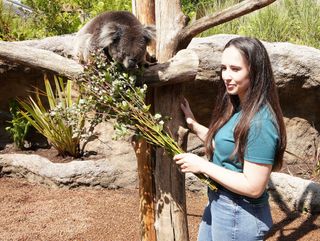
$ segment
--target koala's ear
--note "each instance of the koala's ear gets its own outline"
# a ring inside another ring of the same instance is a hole
[[[156,39],[156,30],[155,26],[151,25],[147,25],[149,26],[144,26],[143,31],[143,35],[146,40],[146,41],[148,45],[151,41]]]
[[[122,36],[123,32],[123,31],[120,25],[114,23],[110,23],[103,26],[103,27],[99,37],[99,45],[104,48],[109,46],[112,43],[118,40]]]

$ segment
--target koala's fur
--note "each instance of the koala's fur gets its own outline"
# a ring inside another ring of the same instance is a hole
[[[100,14],[91,20],[77,33],[74,51],[74,57],[79,59],[79,61],[89,63],[90,55],[98,50],[103,49],[108,59],[121,63],[127,68],[134,68],[138,65],[145,63],[146,47],[155,37],[155,31],[154,27],[142,25],[134,15],[126,11],[111,11]]]

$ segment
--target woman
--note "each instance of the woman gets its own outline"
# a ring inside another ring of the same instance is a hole
[[[218,187],[218,192],[208,191],[209,202],[205,209],[199,230],[198,241],[225,241],[236,240],[241,241],[262,240],[272,224],[271,215],[266,188],[271,171],[280,169],[282,165],[282,159],[286,144],[286,133],[270,61],[266,50],[260,41],[254,38],[239,37],[229,41],[226,45],[222,54],[221,65],[221,78],[224,84],[223,90],[215,105],[212,122],[209,129],[197,122],[186,100],[181,105],[189,128],[205,143],[207,154],[210,158],[210,162],[191,153],[178,154],[173,158],[180,167],[182,172],[203,173],[216,182]]]

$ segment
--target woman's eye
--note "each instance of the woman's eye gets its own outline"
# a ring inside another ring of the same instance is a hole
[[[240,68],[236,67],[232,67],[231,70],[235,72],[241,71],[240,70]]]

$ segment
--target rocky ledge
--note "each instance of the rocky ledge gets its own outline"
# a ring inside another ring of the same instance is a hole
[[[53,163],[47,159],[37,155],[15,154],[2,154],[0,157],[0,176],[21,177],[25,178],[31,182],[43,184],[53,188],[78,188],[82,187],[101,188],[133,188],[137,187],[137,173],[136,166],[126,161],[122,162],[114,162],[107,158],[96,160],[76,160],[66,163]],[[291,210],[307,211],[311,213],[315,213],[320,212],[320,184],[311,181],[281,173],[272,173],[268,188],[271,199],[281,204],[284,209]],[[186,178],[187,189],[193,191],[205,191],[206,187],[198,181],[194,175],[188,174]]]

